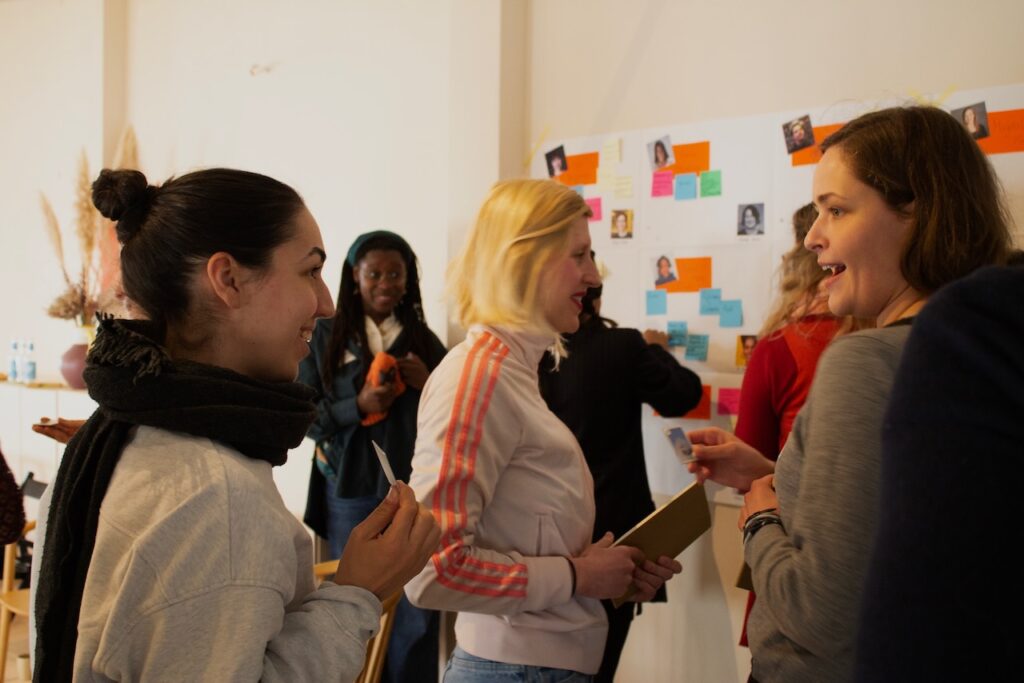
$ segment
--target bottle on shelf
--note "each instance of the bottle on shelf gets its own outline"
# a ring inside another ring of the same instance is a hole
[[[37,367],[34,355],[34,341],[30,339],[23,343],[23,351],[21,368],[19,374],[19,381],[26,384],[35,382],[37,378]]]
[[[8,380],[11,382],[19,382],[20,358],[20,348],[17,339],[11,339],[9,349],[9,353],[7,367]]]

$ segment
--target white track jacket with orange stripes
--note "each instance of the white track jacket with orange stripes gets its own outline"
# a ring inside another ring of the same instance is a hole
[[[579,555],[590,541],[594,519],[593,481],[580,448],[571,432],[547,407],[538,389],[538,363],[551,338],[503,329],[473,325],[466,340],[454,348],[430,376],[421,398],[411,484],[420,502],[431,508],[442,529],[440,548],[422,572],[405,587],[410,600],[421,607],[459,611],[455,629],[459,645],[470,654],[500,662],[561,668],[592,674],[599,668],[607,632],[606,616],[598,600],[571,596],[571,570],[565,557]]]

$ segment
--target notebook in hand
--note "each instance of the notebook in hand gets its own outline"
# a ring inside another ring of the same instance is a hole
[[[694,482],[661,507],[653,512],[618,539],[612,544],[638,547],[650,561],[657,561],[659,556],[676,557],[711,526],[711,519],[704,488],[701,484]],[[613,600],[614,607],[619,607],[636,592],[632,586],[623,595]]]

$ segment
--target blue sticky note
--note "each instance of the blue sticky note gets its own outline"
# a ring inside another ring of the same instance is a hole
[[[584,194],[585,189],[583,185],[576,185],[578,186],[573,186],[572,188],[575,192],[581,196],[585,195]]]
[[[707,359],[709,343],[709,335],[701,334],[690,334],[687,338],[687,342],[685,356],[685,360],[706,361]]]
[[[646,311],[647,315],[667,315],[667,292],[663,290],[650,290],[646,292]]]
[[[677,200],[689,200],[697,198],[697,175],[694,173],[676,174],[674,181],[674,198]]]
[[[743,323],[742,304],[742,300],[722,300],[720,307],[720,325],[724,328],[730,328],[741,327]]]
[[[717,288],[706,288],[700,290],[700,308],[699,312],[703,315],[719,313],[721,301],[721,289]]]
[[[669,321],[667,329],[668,337],[668,343],[670,347],[685,346],[687,342],[687,336],[688,324],[684,321]]]

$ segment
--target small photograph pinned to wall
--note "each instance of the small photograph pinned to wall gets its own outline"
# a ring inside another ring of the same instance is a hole
[[[545,155],[549,177],[556,177],[568,170],[568,165],[564,148],[565,147],[561,145],[549,151]]]
[[[654,266],[654,273],[655,277],[654,284],[657,287],[671,283],[677,280],[674,263],[670,256],[666,254],[662,254],[656,260]]]
[[[988,123],[986,106],[985,102],[979,102],[959,109],[955,109],[950,112],[952,116],[961,122],[967,132],[976,140],[988,137],[990,133]]]
[[[742,204],[738,206],[737,236],[755,236],[764,235],[764,203],[756,204]]]
[[[809,115],[806,115],[788,122],[782,125],[787,151],[790,154],[815,144],[814,134]]]
[[[736,367],[746,367],[749,363],[753,351],[757,343],[757,339],[756,335],[738,335],[736,345]]]
[[[648,143],[648,156],[651,163],[652,171],[658,171],[674,164],[675,162],[670,136],[666,135],[658,139]]]
[[[633,235],[633,211],[629,209],[615,209],[611,211],[611,237],[614,239],[632,239]]]

